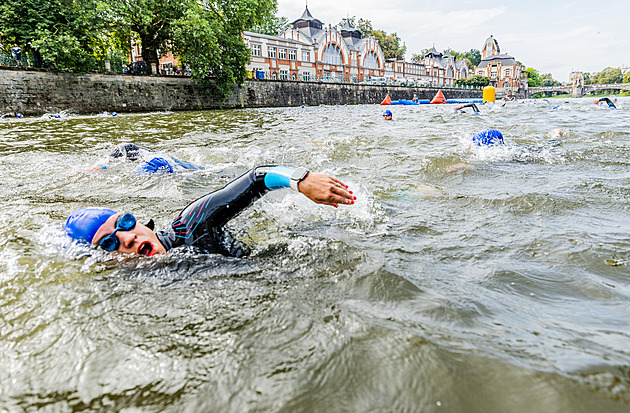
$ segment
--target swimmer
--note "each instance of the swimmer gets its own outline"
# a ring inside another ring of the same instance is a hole
[[[7,119],[11,117],[22,118],[23,116],[23,114],[18,112],[19,113],[8,113],[1,116],[0,119]]]
[[[504,144],[503,134],[499,131],[494,129],[487,129],[480,132],[473,136],[472,141],[479,146],[491,146],[500,145]]]
[[[594,102],[596,104],[607,103],[609,108],[616,109],[616,105],[607,97],[604,97],[599,99]]]
[[[392,118],[393,116],[391,111],[389,110],[385,110],[383,113],[383,120],[392,120]]]
[[[108,160],[84,171],[85,172],[93,172],[108,169],[109,165],[113,162],[124,159],[134,161],[146,159],[151,159],[148,161],[144,161],[142,165],[135,172],[139,174],[162,173],[173,173],[182,170],[203,170],[203,167],[184,161],[173,158],[167,159],[163,157],[154,156],[155,151],[132,143],[123,142],[114,147],[112,151],[108,156]]]
[[[454,112],[455,113],[467,113],[462,109],[466,108],[471,107],[475,114],[479,114],[479,110],[476,104],[474,103],[470,103],[462,106],[455,107]]]
[[[139,223],[131,213],[122,213],[106,208],[83,208],[76,211],[69,216],[65,224],[65,232],[77,242],[90,244],[110,252],[117,251],[125,253],[149,256],[166,253],[179,247],[191,247],[206,253],[217,253],[229,256],[240,257],[249,254],[249,249],[245,244],[234,240],[224,227],[232,219],[269,191],[284,188],[289,188],[301,193],[314,202],[337,208],[339,204],[350,205],[357,199],[343,182],[327,175],[311,172],[304,168],[295,169],[283,166],[258,166],[220,189],[209,193],[192,202],[177,215],[169,228],[153,233],[154,224],[151,219],[146,225]]]
[[[418,102],[418,98],[417,94],[414,93],[412,100],[412,101],[417,103]]]

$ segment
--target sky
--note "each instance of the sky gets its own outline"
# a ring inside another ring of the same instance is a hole
[[[397,33],[407,47],[406,60],[410,59],[412,55],[433,46],[440,51],[449,48],[455,51],[463,52],[473,49],[481,50],[486,39],[492,34],[498,42],[502,53],[507,53],[528,67],[532,67],[541,73],[551,73],[554,79],[563,82],[569,81],[569,74],[574,70],[586,72],[598,72],[608,67],[630,67],[630,0],[612,0],[601,2],[577,0],[569,2],[533,0],[525,1],[504,0],[499,2],[458,0],[363,0],[359,1],[339,0],[307,0],[310,13],[325,24],[335,25],[348,16],[370,20],[374,29],[383,30],[388,33]],[[285,16],[291,22],[301,17],[306,5],[306,0],[278,0],[278,16]]]

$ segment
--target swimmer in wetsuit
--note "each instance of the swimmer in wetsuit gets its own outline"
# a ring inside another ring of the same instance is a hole
[[[314,202],[336,207],[340,204],[352,205],[356,198],[341,181],[326,175],[308,171],[304,168],[294,169],[282,166],[261,166],[253,169],[231,182],[221,189],[209,193],[197,199],[183,209],[173,221],[170,227],[154,233],[152,220],[146,225],[138,223],[133,215],[128,213],[122,214],[110,209],[100,208],[83,208],[76,211],[67,219],[65,226],[66,233],[77,241],[91,244],[106,250],[150,256],[157,254],[164,254],[173,249],[186,246],[195,248],[203,252],[218,253],[229,256],[242,256],[250,252],[244,244],[232,241],[230,235],[224,228],[227,222],[271,190],[290,188],[302,193]]]
[[[139,174],[152,173],[173,173],[182,170],[203,170],[203,167],[184,161],[173,158],[166,158],[153,155],[156,151],[131,143],[124,142],[117,145],[108,156],[108,160],[96,167],[90,169],[89,172],[108,169],[108,165],[112,162],[124,159],[134,161],[146,159],[151,159],[145,162],[135,171]]]
[[[464,108],[470,107],[472,108],[474,113],[477,114],[479,114],[480,113],[478,108],[475,103],[471,103],[456,107],[455,106],[454,113],[465,113]]]
[[[596,101],[595,100],[595,104],[599,104],[604,102],[607,103],[609,108],[611,108],[616,109],[616,105],[607,97],[602,97],[604,98],[601,98]]]

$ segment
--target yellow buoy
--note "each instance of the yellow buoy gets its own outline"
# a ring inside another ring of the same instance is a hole
[[[494,103],[495,101],[495,87],[491,86],[485,86],[483,90],[483,101],[484,103],[489,102]]]

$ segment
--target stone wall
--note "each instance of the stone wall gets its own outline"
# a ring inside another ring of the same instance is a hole
[[[426,87],[418,87],[363,85],[351,85],[328,83],[261,80],[250,80],[240,87],[233,86],[232,93],[225,102],[220,102],[207,94],[188,78],[171,77],[91,74],[80,75],[29,70],[0,70],[0,113],[20,112],[26,115],[40,115],[46,113],[55,113],[63,110],[81,113],[120,112],[169,110],[186,110],[255,107],[272,107],[327,104],[369,104],[380,103],[389,92],[391,99],[411,99],[415,92],[420,99],[432,99],[439,89]],[[444,88],[443,93],[447,99],[464,98],[482,98],[482,90],[472,90]]]

